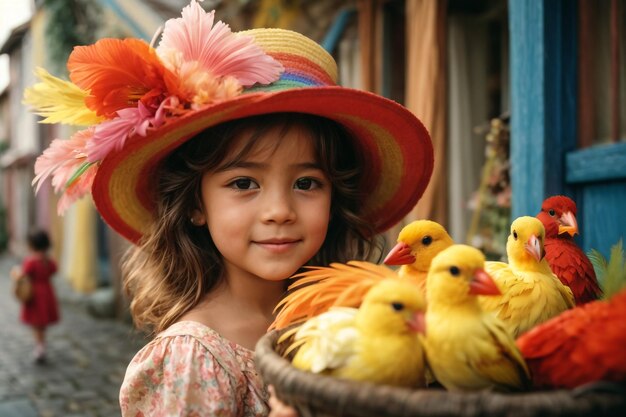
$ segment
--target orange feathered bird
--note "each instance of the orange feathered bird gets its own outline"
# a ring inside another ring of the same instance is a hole
[[[611,299],[594,301],[566,311],[520,336],[516,342],[532,374],[533,385],[537,388],[572,388],[588,383],[602,380],[606,381],[621,382],[626,381],[626,290],[626,265],[624,264],[622,247],[620,243],[612,249],[611,261],[607,264],[603,258],[597,271],[603,278],[604,289],[607,296],[613,291],[618,292]]]
[[[577,206],[569,197],[558,195],[547,198],[543,203],[540,211],[536,217],[543,223],[546,232],[544,245],[546,259],[552,270],[562,283],[571,289],[577,304],[582,304],[598,299],[602,294],[592,265],[587,256],[574,241],[573,237],[578,231],[576,216]]]
[[[294,276],[295,282],[289,286],[289,292],[279,303],[276,308],[277,314],[269,329],[282,329],[296,323],[305,321],[327,311],[332,307],[359,307],[368,291],[378,283],[386,279],[400,279],[396,272],[384,266],[364,261],[351,261],[346,264],[334,263],[327,267],[308,267],[308,270]]]

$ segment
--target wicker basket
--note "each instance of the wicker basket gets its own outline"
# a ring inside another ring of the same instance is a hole
[[[597,383],[571,390],[542,391],[519,394],[507,394],[485,391],[469,393],[450,392],[440,389],[409,389],[355,382],[303,372],[295,368],[275,351],[276,341],[280,333],[275,331],[262,337],[256,347],[256,358],[257,366],[265,382],[274,386],[278,397],[286,403],[295,407],[302,417],[317,416],[373,417],[390,416],[394,417],[415,416],[487,416],[491,417],[504,416],[613,416],[626,415],[626,385],[610,383]]]

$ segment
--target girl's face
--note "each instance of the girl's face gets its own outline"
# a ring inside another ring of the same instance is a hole
[[[331,196],[331,183],[316,161],[312,140],[307,130],[295,124],[283,135],[279,126],[256,140],[254,147],[241,161],[204,174],[201,183],[201,193],[203,209],[194,212],[195,225],[206,223],[215,245],[224,258],[226,277],[230,279],[238,275],[246,274],[272,281],[284,280],[293,274],[320,250],[326,235],[330,216]],[[239,154],[251,132],[245,132],[234,138],[234,147],[226,158]]]

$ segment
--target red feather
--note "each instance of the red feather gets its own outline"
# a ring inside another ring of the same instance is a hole
[[[553,196],[544,201],[540,213],[536,216],[544,225],[546,232],[544,246],[546,259],[553,272],[563,284],[569,286],[574,296],[577,305],[599,299],[603,292],[599,286],[593,266],[585,254],[577,245],[569,234],[565,233],[559,234],[559,220],[565,214],[569,212],[575,221],[576,205],[572,200],[564,196]]]
[[[517,344],[528,365],[532,375],[533,385],[537,388],[573,388],[587,383],[601,380],[617,382],[626,382],[626,356],[625,352],[626,340],[626,290],[622,290],[609,301],[594,301],[567,311],[556,317],[536,327],[518,338]]]

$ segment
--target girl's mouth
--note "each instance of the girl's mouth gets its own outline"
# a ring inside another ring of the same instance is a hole
[[[268,240],[256,241],[252,242],[262,248],[273,253],[279,254],[287,252],[294,248],[302,240],[296,239],[266,239]]]

